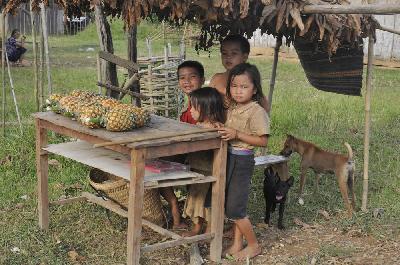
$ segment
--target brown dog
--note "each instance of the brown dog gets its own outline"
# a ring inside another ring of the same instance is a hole
[[[292,152],[298,152],[302,158],[301,163],[300,194],[300,198],[299,201],[302,201],[303,188],[305,183],[306,173],[309,168],[313,169],[317,177],[317,188],[319,183],[320,174],[326,172],[333,173],[336,175],[340,191],[349,215],[350,217],[352,215],[352,211],[355,207],[355,196],[353,187],[354,181],[354,176],[355,164],[353,160],[353,153],[349,144],[344,142],[344,144],[348,150],[348,156],[331,152],[325,151],[313,144],[297,138],[291,135],[287,135],[283,150],[281,151],[281,155],[290,156]],[[349,190],[352,197],[351,206],[350,204],[348,194]]]

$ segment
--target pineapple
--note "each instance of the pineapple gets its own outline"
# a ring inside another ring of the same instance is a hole
[[[94,98],[95,97],[95,93],[86,91],[76,90],[74,90],[68,95],[72,96],[77,97],[83,100],[89,100]]]
[[[58,106],[60,99],[65,96],[59,94],[51,94],[47,100],[46,98],[46,102],[43,107],[44,108],[49,111],[53,111],[56,113],[60,113],[60,110]]]
[[[79,102],[80,102],[79,98],[72,96],[65,96],[61,98],[58,105],[62,114],[68,117],[74,117],[76,112],[77,112]]]
[[[131,111],[121,108],[115,108],[110,110],[106,113],[104,122],[105,124],[105,128],[110,131],[126,131],[135,128],[135,116]]]
[[[122,104],[121,103],[121,102],[115,99],[109,97],[103,96],[98,96],[95,98],[96,102],[100,103],[102,106],[109,110],[112,109],[118,105]]]
[[[93,129],[102,127],[102,119],[106,112],[106,109],[101,105],[97,103],[94,103],[82,109],[79,115],[78,121],[82,124],[88,127]]]
[[[117,106],[114,108],[119,109],[124,109],[130,111],[134,116],[135,120],[135,124],[134,128],[138,128],[142,127],[146,125],[150,122],[150,113],[146,110],[132,105],[126,104],[121,104]]]

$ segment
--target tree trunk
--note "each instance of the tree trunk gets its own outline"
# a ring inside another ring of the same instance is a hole
[[[136,26],[132,26],[128,31],[128,59],[133,62],[137,64],[137,28]],[[133,92],[140,93],[140,84],[139,80],[135,82],[135,84],[129,89]],[[140,107],[141,103],[139,98],[132,98],[132,104],[133,104]],[[133,71],[129,71],[129,77],[131,77],[134,73]]]
[[[97,30],[99,38],[100,48],[103,51],[109,52],[109,53],[113,54],[114,52],[111,32],[109,23],[103,13],[103,8],[99,5],[95,5],[95,18]],[[102,75],[104,80],[110,84],[115,86],[119,86],[118,83],[116,65],[112,63],[102,60],[101,67]],[[110,90],[107,90],[107,95],[115,98],[119,98],[119,92]]]

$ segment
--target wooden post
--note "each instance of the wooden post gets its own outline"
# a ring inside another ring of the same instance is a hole
[[[35,28],[36,24],[34,14],[32,8],[32,2],[31,0],[29,4],[30,6],[31,30],[33,46],[33,63],[34,83],[34,93],[36,104],[36,110],[39,111],[40,107],[43,103],[42,101],[41,103],[41,97],[39,96],[38,85],[38,74],[37,55],[36,36],[36,32]]]
[[[268,114],[270,115],[272,108],[273,93],[274,91],[276,77],[277,67],[279,55],[279,50],[282,44],[282,36],[278,36],[276,40],[276,44],[274,50],[274,56],[272,69],[272,73],[270,83],[270,88],[268,96],[269,111]]]
[[[140,241],[142,226],[142,215],[143,203],[144,185],[145,163],[146,151],[142,149],[138,150],[132,150],[131,155],[131,170],[129,191],[128,214],[128,221],[127,244],[127,265],[139,265],[140,255]]]
[[[165,67],[164,72],[165,70],[164,79],[165,85],[164,90],[165,108],[165,116],[168,117],[169,117],[169,96],[168,72],[167,68],[168,60],[168,51],[167,46],[164,46],[164,63]]]
[[[44,90],[43,86],[44,80],[44,40],[42,27],[41,25],[42,21],[40,18],[39,37],[39,76],[38,74],[39,80],[38,79],[39,84],[38,91],[41,103],[42,102],[43,103],[45,99],[44,98]]]
[[[224,220],[224,211],[225,189],[226,173],[227,151],[227,142],[221,140],[221,144],[219,149],[214,150],[213,167],[213,176],[217,178],[217,181],[212,184],[212,188],[211,221],[211,231],[214,235],[210,245],[210,257],[212,261],[216,262],[220,262],[221,258],[222,248],[223,226]]]
[[[98,82],[102,82],[101,71],[101,59],[99,53],[97,53],[97,78]],[[102,88],[99,84],[98,86],[98,93],[101,94],[102,94]]]
[[[5,136],[5,127],[6,107],[6,98],[5,79],[5,57],[6,47],[5,40],[6,36],[5,31],[6,30],[5,23],[6,13],[5,15],[4,9],[1,13],[1,26],[2,50],[1,56],[2,62],[2,122],[3,132],[3,136]]]
[[[368,183],[369,153],[370,127],[370,122],[371,118],[370,111],[371,105],[370,100],[371,102],[372,84],[372,76],[374,53],[374,39],[371,33],[369,37],[368,52],[368,59],[366,79],[366,84],[365,107],[365,126],[364,131],[365,129],[364,136],[364,157],[363,180],[363,187],[362,204],[361,208],[365,213],[367,210],[368,188]]]
[[[42,28],[42,32],[44,40],[44,51],[46,59],[47,76],[48,86],[48,94],[49,96],[52,92],[52,85],[50,69],[49,47],[48,42],[47,19],[46,12],[46,11],[43,1],[39,4],[41,11],[41,16],[42,24],[41,22]]]
[[[132,26],[132,27],[128,29],[128,59],[136,64],[137,64],[137,28],[136,26]],[[140,83],[138,79],[131,87],[130,90],[137,93],[140,93]],[[141,102],[140,98],[135,98],[131,97],[132,104],[139,107],[141,106]],[[130,77],[131,77],[136,73],[132,71],[128,71],[129,78]]]
[[[36,132],[36,167],[38,182],[38,205],[39,223],[39,227],[42,229],[47,230],[49,226],[49,210],[48,187],[48,153],[41,149],[47,146],[47,130],[41,127],[40,120],[36,118],[35,120]]]
[[[102,5],[97,4],[95,7],[95,14],[96,26],[99,39],[100,50],[113,54],[114,53],[112,37],[110,26],[106,18],[103,13]],[[118,87],[118,81],[116,65],[110,62],[106,62],[101,64],[102,70],[102,74],[104,82],[110,82],[110,84]],[[114,98],[118,98],[120,92],[109,90],[108,95]]]

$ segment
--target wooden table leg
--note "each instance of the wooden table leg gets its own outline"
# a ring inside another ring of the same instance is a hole
[[[213,240],[211,241],[210,250],[210,256],[211,260],[216,262],[220,262],[221,258],[222,248],[223,228],[224,220],[224,213],[225,187],[226,170],[227,150],[227,142],[221,141],[220,149],[216,149],[214,152],[213,169],[213,176],[217,178],[217,180],[212,186],[212,201],[211,208],[212,206],[211,221],[211,232],[215,235]]]
[[[132,150],[131,155],[131,168],[129,197],[128,214],[128,221],[127,244],[127,265],[139,265],[140,255],[140,241],[142,225],[142,215],[143,203],[144,185],[145,163],[145,152],[144,148],[139,150]]]
[[[40,120],[35,118],[36,134],[36,164],[38,183],[38,205],[39,221],[39,225],[41,229],[48,229],[49,225],[49,210],[48,187],[48,152],[41,149],[47,145],[47,129],[41,127]]]

